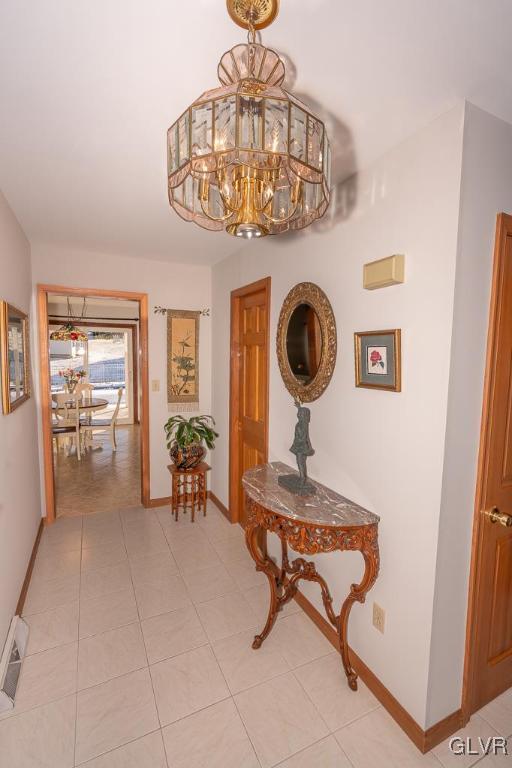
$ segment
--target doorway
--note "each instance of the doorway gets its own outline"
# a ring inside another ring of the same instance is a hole
[[[117,420],[117,424],[131,424],[138,423],[139,402],[138,395],[140,388],[138,365],[138,304],[132,301],[130,305],[136,305],[136,315],[133,308],[124,311],[133,315],[130,320],[137,319],[137,324],[127,322],[123,323],[101,322],[87,319],[80,323],[80,327],[87,335],[87,340],[71,349],[59,348],[59,342],[50,342],[50,373],[52,393],[63,389],[64,381],[59,373],[64,366],[77,365],[85,372],[87,381],[91,384],[94,396],[107,400],[108,404],[101,412],[101,419],[112,416],[117,404],[117,393],[120,387],[123,390]],[[63,324],[61,319],[57,322],[49,304],[49,327],[51,331]],[[109,312],[108,304],[103,304],[100,311]],[[93,413],[92,423],[96,418]]]
[[[231,295],[231,342],[230,401],[230,466],[229,501],[231,520],[245,526],[246,517],[241,479],[245,470],[268,461],[268,434],[270,299],[271,278],[269,277],[233,291]]]
[[[39,343],[43,451],[47,524],[55,521],[60,500],[59,514],[68,507],[76,507],[74,514],[113,506],[149,505],[149,432],[147,336],[148,301],[147,294],[109,290],[40,285],[38,289]],[[64,451],[58,449],[59,439],[55,440],[56,393],[63,390],[65,382],[61,372],[69,368],[80,371],[87,389],[84,394],[96,405],[100,402],[101,410],[80,411],[80,422],[85,420],[93,428],[85,431],[78,462],[77,442],[66,438]],[[73,311],[73,317],[79,317],[80,340],[58,344],[49,335],[67,322],[66,303],[88,303],[87,312]],[[92,508],[85,510],[88,497]]]
[[[512,686],[512,215],[500,214],[497,220],[487,353],[475,511],[467,632],[467,647],[463,707],[465,719]]]

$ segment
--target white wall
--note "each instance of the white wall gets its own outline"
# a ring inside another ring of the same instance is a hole
[[[501,211],[512,213],[512,126],[468,103],[466,108],[454,317],[448,416],[433,625],[427,726],[432,725],[460,706],[463,670],[469,572],[485,361],[496,216]]]
[[[354,208],[342,220],[313,233],[246,244],[239,253],[213,267],[213,409],[221,435],[213,455],[212,488],[225,505],[228,501],[229,291],[269,274],[272,279],[270,397],[270,459],[293,463],[290,448],[296,411],[279,375],[274,345],[278,315],[285,295],[298,281],[313,281],[323,288],[331,301],[338,326],[338,359],[332,382],[322,397],[311,405],[311,438],[317,454],[309,461],[310,475],[380,515],[381,574],[365,606],[354,606],[350,627],[350,644],[421,726],[426,724],[426,702],[447,405],[459,203],[463,121],[463,106],[446,114],[388,154],[341,190],[340,199],[349,200]],[[381,328],[401,328],[403,341],[403,390],[401,394],[360,389],[354,387],[353,332]],[[397,252],[406,254],[406,284],[372,292],[362,289],[362,264]],[[362,561],[356,553],[334,553],[316,558],[318,568],[329,582],[337,604],[345,597],[350,583],[362,573]],[[371,606],[374,599],[387,611],[385,635],[378,633],[371,625]],[[321,611],[321,597],[315,585],[305,584],[304,591]]]
[[[148,294],[149,310],[150,450],[151,498],[170,496],[170,478],[166,467],[170,463],[164,440],[163,424],[169,417],[166,394],[167,365],[166,360],[166,317],[153,314],[153,307],[159,305],[168,308],[199,310],[211,306],[211,272],[209,267],[163,262],[125,257],[114,254],[93,253],[41,244],[32,244],[32,277],[34,285],[41,283],[67,286],[144,292]],[[200,412],[209,413],[211,409],[211,318],[200,317]],[[151,391],[151,380],[160,380],[160,392]]]
[[[35,399],[32,397],[9,415],[0,414],[0,654],[3,647],[11,619],[15,611],[41,517],[37,447],[34,439],[37,429]],[[30,245],[5,198],[0,191],[0,298],[7,301],[28,314],[30,309],[31,286],[30,265]],[[30,317],[31,333],[35,331],[33,317]]]

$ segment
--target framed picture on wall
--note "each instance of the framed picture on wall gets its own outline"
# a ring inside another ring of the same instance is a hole
[[[357,387],[373,388],[398,392],[401,391],[401,333],[400,329],[378,331],[356,332],[354,336],[355,344],[355,382]]]
[[[2,404],[4,414],[9,414],[30,397],[30,376],[28,320],[27,315],[5,301],[0,301],[0,364],[2,391]]]

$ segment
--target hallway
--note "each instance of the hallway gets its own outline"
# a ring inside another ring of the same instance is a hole
[[[44,531],[23,613],[31,631],[14,712],[0,721],[1,764],[14,768],[68,768],[84,764],[91,768],[280,768],[433,768],[474,765],[470,758],[456,759],[445,744],[422,756],[362,683],[357,694],[348,689],[337,653],[294,602],[286,606],[269,638],[258,652],[251,649],[252,637],[266,619],[268,592],[265,576],[256,572],[239,526],[231,526],[210,501],[207,515],[192,525],[186,517],[174,522],[167,507],[149,511],[139,507],[118,512],[61,519]],[[510,691],[473,718],[464,735],[487,736],[512,732]],[[484,758],[482,768],[511,764],[509,758]]]

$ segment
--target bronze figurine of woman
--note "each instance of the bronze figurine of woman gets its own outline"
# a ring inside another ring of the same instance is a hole
[[[299,472],[299,476],[293,475],[281,475],[278,479],[279,484],[291,491],[299,495],[307,495],[315,493],[315,487],[308,481],[307,472],[307,457],[314,455],[315,452],[312,446],[309,435],[310,409],[304,406],[297,400],[295,400],[295,405],[297,409],[297,422],[295,428],[294,439],[290,451],[295,455]]]

